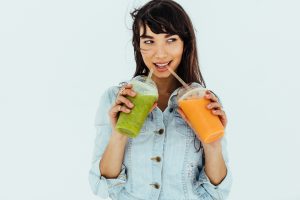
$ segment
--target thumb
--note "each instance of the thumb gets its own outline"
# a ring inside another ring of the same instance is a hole
[[[150,110],[149,113],[150,113],[156,108],[157,104],[157,103],[156,101]]]

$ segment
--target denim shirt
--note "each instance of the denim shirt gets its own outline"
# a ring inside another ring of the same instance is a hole
[[[177,111],[177,105],[176,98],[179,88],[172,93],[168,102],[168,106],[163,112],[157,107],[149,114],[143,126],[139,136],[133,139],[129,138],[126,147],[121,171],[117,178],[112,179],[101,176],[99,165],[102,156],[109,142],[110,137],[112,133],[112,127],[108,115],[108,111],[114,103],[119,89],[118,85],[108,89],[103,94],[97,111],[95,120],[96,134],[91,168],[89,172],[89,183],[94,194],[103,198],[110,198],[114,200],[203,200],[227,199],[232,183],[232,176],[228,164],[228,158],[226,148],[226,139],[224,136],[221,140],[223,157],[227,167],[227,174],[220,184],[216,186],[211,183],[204,170],[203,155],[202,151],[195,151],[199,148],[200,142],[198,139],[194,139],[195,135],[193,131],[181,117]],[[191,85],[201,85],[196,82]]]

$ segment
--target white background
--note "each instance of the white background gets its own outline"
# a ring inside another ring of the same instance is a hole
[[[92,194],[88,182],[88,171],[90,166],[95,130],[93,126],[95,114],[101,94],[108,87],[130,78],[133,74],[135,66],[131,44],[131,20],[128,11],[146,1],[110,1],[56,0],[50,1],[32,0],[24,1],[0,1],[0,160],[0,199],[7,200],[25,199],[30,200],[70,199],[74,200],[99,199]],[[229,146],[230,161],[234,179],[230,200],[300,200],[300,162],[299,109],[300,95],[299,66],[300,40],[299,11],[300,3],[296,0],[267,0],[189,1],[179,1],[189,14],[197,31],[198,46],[201,69],[208,87],[216,92],[221,98],[229,119],[227,130]]]

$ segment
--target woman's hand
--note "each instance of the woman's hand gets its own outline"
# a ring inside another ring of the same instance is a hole
[[[210,100],[212,102],[207,105],[207,108],[211,110],[212,114],[219,116],[219,118],[225,130],[227,123],[227,117],[225,113],[222,109],[222,107],[220,103],[219,103],[217,98],[211,91],[207,90],[206,93],[205,98]]]
[[[126,97],[127,95],[133,97],[136,95],[136,91],[135,93],[132,88],[132,84],[127,84],[120,89],[116,98],[116,100],[114,104],[109,111],[109,115],[113,128],[115,128],[116,124],[119,114],[119,112],[130,113],[134,106],[132,102],[128,99]]]
[[[119,112],[130,113],[134,106],[134,104],[127,98],[126,97],[127,95],[133,97],[137,96],[136,95],[136,93],[132,88],[132,84],[127,84],[121,88],[118,93],[115,103],[109,111],[109,115],[113,128],[115,128],[118,119],[119,113]],[[157,102],[156,101],[150,110],[149,113],[153,111],[156,107],[157,106]]]

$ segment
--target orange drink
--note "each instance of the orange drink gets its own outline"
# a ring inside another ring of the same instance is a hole
[[[206,89],[202,88],[194,88],[188,91],[184,91],[183,95],[179,95],[178,104],[179,108],[181,108],[187,119],[198,136],[202,142],[206,143],[210,143],[220,138],[224,135],[224,128],[218,116],[211,113],[211,110],[208,109],[207,106],[210,102],[210,100],[204,98],[205,93]]]

